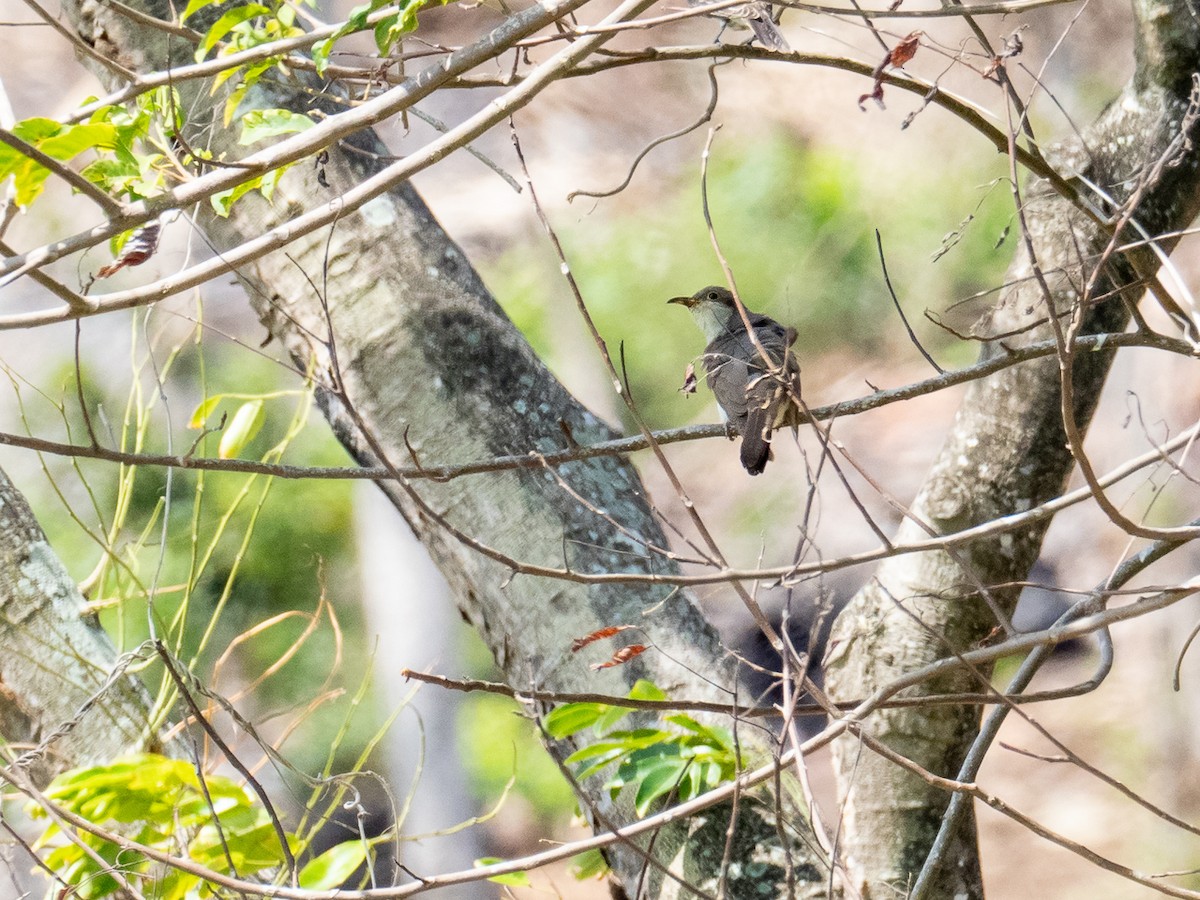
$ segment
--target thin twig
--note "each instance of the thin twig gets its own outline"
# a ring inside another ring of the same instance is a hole
[[[892,285],[882,244],[880,231],[875,228],[875,234],[882,275],[889,294],[911,342],[930,365],[939,374],[944,374],[945,370],[940,367],[920,342],[912,328],[905,314]]]
[[[719,96],[718,82],[716,76],[716,67],[726,61],[715,61],[708,66],[707,72],[710,84],[710,94],[709,101],[704,111],[696,121],[675,131],[657,138],[645,146],[635,157],[623,181],[615,187],[605,190],[576,190],[567,194],[566,199],[568,203],[580,196],[595,198],[603,198],[613,196],[624,190],[630,183],[641,161],[654,149],[666,143],[684,136],[710,121],[717,104]]]

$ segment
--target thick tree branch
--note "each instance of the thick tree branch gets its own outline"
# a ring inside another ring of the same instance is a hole
[[[950,556],[937,552],[888,560],[837,621],[829,663],[830,690],[834,697],[864,696],[904,671],[972,647],[998,624],[972,584],[1001,585],[992,592],[1010,612],[1018,590],[1003,586],[1021,581],[1035,562],[1049,519],[1002,538],[980,540],[966,550],[970,579]],[[912,508],[913,517],[942,535],[1037,506],[1061,491],[1073,465],[1061,414],[1062,384],[1057,360],[1043,360],[1011,368],[971,384],[943,450]],[[1097,185],[1122,204],[1141,188],[1141,200],[1132,213],[1149,234],[1169,234],[1187,226],[1200,209],[1200,183],[1194,151],[1176,159],[1153,185],[1144,179],[1178,137],[1189,106],[1193,73],[1200,68],[1200,29],[1186,3],[1138,4],[1137,75],[1083,137],[1064,146],[1051,160],[1063,173]],[[1100,269],[1085,261],[1103,257],[1112,235],[1036,180],[1024,192],[1028,240],[1009,271],[1010,284],[989,316],[988,331],[1017,336],[983,348],[983,359],[1052,335],[1047,305],[1055,316],[1075,310],[1088,284],[1087,301],[1109,297],[1080,311],[1080,334],[1123,330],[1144,279],[1159,266],[1158,258],[1143,251],[1112,254]],[[841,796],[845,804],[847,851],[861,885],[872,892],[906,888],[924,864],[949,797],[944,790],[843,738],[837,750]],[[880,711],[865,722],[869,732],[924,770],[943,777],[953,776],[979,728],[977,709],[944,709]],[[930,896],[982,896],[972,816],[964,816]],[[1068,400],[1081,433],[1091,418],[1114,354],[1106,350],[1074,355]],[[977,687],[972,676],[958,669],[923,689],[936,692]],[[901,544],[918,537],[923,529],[906,520],[895,539]]]

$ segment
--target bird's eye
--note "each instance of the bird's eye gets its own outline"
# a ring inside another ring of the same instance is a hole
[[[707,297],[707,299],[715,301],[719,299],[719,294],[715,291],[709,291]]]

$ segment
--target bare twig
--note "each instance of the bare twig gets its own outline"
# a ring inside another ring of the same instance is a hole
[[[940,374],[944,374],[945,370],[940,367],[920,342],[912,328],[906,316],[895,292],[887,269],[886,258],[883,250],[880,232],[876,229],[875,234],[881,270],[887,289],[911,342],[934,370]]]

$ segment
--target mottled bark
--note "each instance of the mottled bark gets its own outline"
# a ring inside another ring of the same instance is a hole
[[[1006,616],[1012,613],[1018,590],[989,586],[1022,581],[1036,560],[1048,520],[1022,531],[974,543],[955,559],[943,552],[904,556],[885,562],[836,623],[829,664],[829,689],[835,698],[861,698],[901,674],[974,645],[1000,623],[977,587],[984,584]],[[1060,493],[1074,465],[1063,424],[1059,362],[1053,358],[1012,367],[971,385],[940,456],[910,511],[926,527],[905,520],[895,538],[898,543],[949,533],[1028,509]],[[1138,72],[1122,94],[1079,139],[1047,154],[1065,177],[1082,176],[1122,204],[1180,134],[1195,71],[1200,70],[1200,29],[1185,3],[1138,3]],[[845,819],[844,844],[855,878],[876,897],[910,885],[926,859],[950,797],[845,737],[836,748]],[[1005,281],[1010,286],[979,330],[983,334],[1013,335],[984,345],[984,357],[1006,353],[1006,348],[1054,338],[1047,320],[1047,300],[1033,264],[1044,274],[1052,308],[1062,313],[1074,309],[1111,235],[1044,183],[1034,181],[1025,192],[1025,214],[1033,259],[1023,243]],[[979,725],[978,708],[940,706],[882,711],[866,719],[866,730],[932,773],[954,778]],[[1143,196],[1135,217],[1149,235],[1187,227],[1200,209],[1196,154],[1188,145]],[[1136,258],[1116,254],[1097,276],[1088,299],[1107,298],[1087,310],[1081,334],[1122,331],[1141,292],[1134,281],[1158,268],[1155,258],[1143,250]],[[929,897],[982,897],[973,816],[965,815]],[[1073,412],[1081,431],[1087,428],[1113,357],[1111,352],[1079,353],[1073,367]],[[926,692],[978,691],[981,686],[973,674],[961,671],[923,686]],[[1083,196],[1095,196],[1078,180]],[[1113,208],[1095,199],[1096,208]]]
[[[54,774],[68,767],[99,763],[139,749],[155,749],[155,737],[148,733],[149,697],[135,677],[116,673],[117,658],[113,645],[93,617],[85,615],[84,599],[48,542],[24,498],[0,470],[0,649],[0,736],[23,751],[38,748],[25,760],[37,783],[44,783]]]

